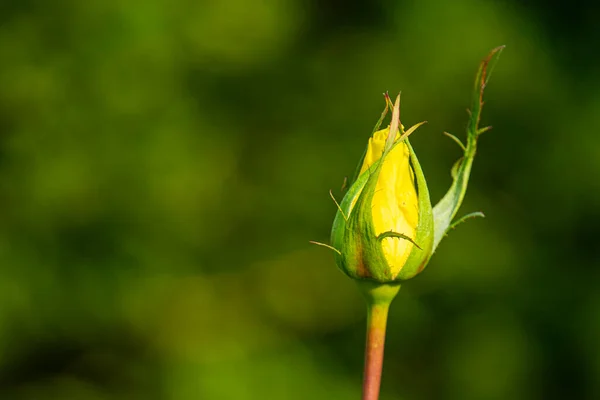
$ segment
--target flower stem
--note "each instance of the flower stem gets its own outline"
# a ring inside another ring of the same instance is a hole
[[[368,307],[368,314],[367,331],[365,351],[364,378],[362,400],[378,400],[379,396],[382,368],[383,364],[386,327],[389,305],[381,304],[373,304]]]
[[[362,283],[361,286],[367,300],[367,308],[368,314],[365,353],[365,358],[363,384],[362,400],[379,400],[379,395],[384,355],[384,347],[387,321],[389,308],[393,299],[400,289],[400,284],[386,284]]]

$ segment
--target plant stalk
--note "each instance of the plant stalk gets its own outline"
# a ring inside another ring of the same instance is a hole
[[[362,400],[378,400],[379,396],[381,378],[384,355],[384,348],[387,320],[389,305],[381,304],[371,304],[368,308],[367,332],[366,339],[363,389]]]
[[[400,289],[400,284],[384,284],[364,283],[360,285],[367,300],[367,312],[368,310],[363,383],[362,400],[378,400],[379,396],[384,355],[384,349],[386,330],[389,308],[393,299]]]

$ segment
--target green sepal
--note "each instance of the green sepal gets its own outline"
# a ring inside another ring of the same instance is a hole
[[[473,95],[472,105],[470,111],[470,117],[467,129],[467,143],[464,149],[464,156],[455,165],[452,170],[453,181],[451,187],[441,200],[437,203],[433,209],[435,233],[434,234],[433,250],[434,252],[441,240],[452,227],[457,226],[452,222],[461,205],[467,190],[468,182],[473,162],[476,152],[477,142],[478,136],[489,129],[489,127],[479,129],[482,106],[483,108],[483,94],[493,67],[497,61],[505,46],[501,46],[492,50],[481,63],[476,76]]]
[[[377,236],[377,240],[381,241],[386,238],[397,238],[409,241],[420,249],[422,249],[413,239],[408,236],[404,234],[400,233],[391,230],[389,231],[384,232]]]
[[[424,174],[414,150],[406,138],[406,143],[410,153],[410,161],[415,175],[417,190],[419,212],[416,233],[415,242],[419,243],[420,248],[414,246],[411,252],[403,267],[395,278],[397,280],[404,280],[412,278],[423,270],[432,254],[434,235],[434,225],[433,212],[429,192]]]
[[[338,267],[346,274],[354,278],[360,278],[362,261],[360,255],[360,250],[356,243],[352,243],[347,240],[348,221],[354,209],[352,206],[353,201],[362,191],[369,177],[369,171],[366,171],[359,176],[349,188],[341,202],[340,207],[336,213],[332,227],[331,236],[331,243],[334,248],[342,250],[340,254],[335,254],[335,260]]]
[[[392,109],[391,102],[388,93],[384,93],[384,97],[386,101],[386,105],[380,117],[376,123],[371,134],[370,138],[378,131],[386,116],[388,111],[388,109]],[[364,160],[368,150],[368,143],[360,159],[354,174],[350,182],[350,186],[358,179]],[[343,190],[346,185],[344,183]]]
[[[391,150],[391,148],[384,151],[380,159],[364,172],[368,178],[361,192],[358,197],[354,208],[355,212],[349,217],[348,226],[346,233],[347,243],[351,245],[354,243],[360,243],[360,261],[358,274],[358,278],[369,279],[379,282],[389,282],[393,280],[390,268],[385,258],[383,250],[382,243],[378,240],[373,220],[372,203],[382,166],[387,156]]]

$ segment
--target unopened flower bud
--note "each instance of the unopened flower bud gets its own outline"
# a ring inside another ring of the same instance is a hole
[[[356,279],[365,279],[383,283],[411,278],[423,269],[432,252],[433,240],[433,215],[427,185],[417,158],[408,140],[408,136],[421,124],[416,125],[405,132],[399,120],[399,97],[394,106],[391,126],[375,132],[369,140],[365,154],[360,166],[358,176],[352,184],[340,205],[332,229],[332,246],[338,250],[336,261],[339,267],[349,276]]]

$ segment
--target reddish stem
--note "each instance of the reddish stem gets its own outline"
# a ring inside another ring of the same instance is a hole
[[[386,329],[389,307],[390,303],[370,303],[368,306],[368,315],[365,354],[364,376],[363,385],[362,400],[378,400],[379,395],[384,355],[384,349]]]

